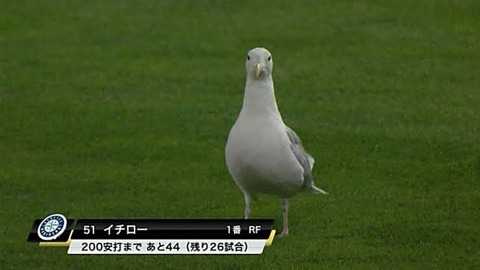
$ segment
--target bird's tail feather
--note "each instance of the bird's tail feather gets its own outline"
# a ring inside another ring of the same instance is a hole
[[[312,192],[312,193],[316,195],[323,194],[325,195],[328,194],[327,192],[321,189],[316,187],[317,186],[312,185],[310,188],[310,189]]]

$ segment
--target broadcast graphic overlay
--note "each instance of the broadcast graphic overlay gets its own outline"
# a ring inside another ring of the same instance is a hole
[[[159,255],[164,254],[230,254],[234,255],[251,254],[262,254],[264,247],[272,244],[275,234],[273,219],[138,219],[83,219],[75,220],[66,218],[60,214],[52,214],[43,219],[38,219],[34,221],[32,228],[28,237],[28,242],[38,242],[40,246],[61,246],[68,247],[67,254],[119,254]]]
[[[68,219],[61,214],[53,214],[48,216],[43,219],[38,219],[33,222],[32,228],[29,234],[27,241],[32,242],[38,242],[42,246],[69,246],[71,234],[73,231],[75,220],[73,219]]]

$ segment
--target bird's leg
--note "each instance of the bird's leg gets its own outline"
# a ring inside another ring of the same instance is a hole
[[[245,201],[244,218],[247,219],[248,219],[250,214],[250,204],[251,200],[250,196],[246,195],[243,197],[245,197]]]
[[[286,198],[285,197],[282,201],[283,222],[283,228],[281,233],[279,236],[279,237],[283,237],[287,236],[289,232],[288,225],[288,199]]]

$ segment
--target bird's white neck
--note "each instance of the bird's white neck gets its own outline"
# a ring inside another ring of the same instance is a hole
[[[251,114],[255,116],[264,115],[270,116],[277,117],[281,120],[281,116],[277,105],[274,91],[274,87],[273,80],[271,76],[261,79],[254,79],[247,76],[244,98],[243,102],[242,113]]]

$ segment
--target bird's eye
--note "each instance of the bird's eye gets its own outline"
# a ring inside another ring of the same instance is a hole
[[[247,56],[247,60],[250,60],[250,56],[248,54]]]
[[[271,61],[271,56],[269,56],[268,59],[268,61]]]

